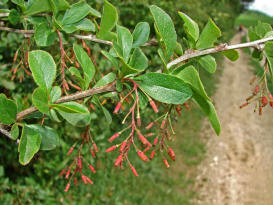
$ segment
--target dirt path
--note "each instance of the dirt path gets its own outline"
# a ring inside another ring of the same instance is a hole
[[[222,132],[220,136],[215,135],[207,122],[203,129],[207,149],[206,158],[198,168],[199,174],[197,178],[196,189],[200,198],[193,204],[212,205],[273,205],[273,110],[268,106],[261,117],[253,113],[253,104],[243,109],[239,109],[239,105],[243,103],[245,98],[250,95],[250,87],[249,82],[252,77],[249,64],[249,57],[240,51],[240,58],[237,62],[233,63],[227,60],[223,63],[226,67],[221,77],[221,81],[218,86],[218,90],[213,98],[222,126]],[[236,35],[231,43],[240,43],[240,36]]]

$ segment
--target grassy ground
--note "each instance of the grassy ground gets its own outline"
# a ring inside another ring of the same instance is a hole
[[[248,11],[242,14],[236,19],[235,24],[236,26],[243,25],[246,27],[255,26],[258,22],[259,21],[271,24],[272,26],[273,24],[273,17],[268,16],[262,13],[255,11]]]

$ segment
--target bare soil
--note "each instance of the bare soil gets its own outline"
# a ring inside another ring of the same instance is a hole
[[[268,106],[264,109],[264,113],[261,117],[257,113],[253,113],[254,105],[250,105],[243,109],[239,109],[239,107],[251,93],[251,88],[249,82],[253,76],[249,62],[250,58],[244,53],[240,51],[240,59],[234,63],[227,60],[223,63],[226,67],[223,72],[216,94],[213,98],[222,126],[221,136],[217,136],[211,128],[208,122],[205,123],[202,133],[206,145],[207,151],[205,159],[198,167],[198,174],[195,186],[198,196],[193,204],[212,205],[273,205],[273,109]],[[240,42],[240,35],[236,35],[231,42],[232,44]]]

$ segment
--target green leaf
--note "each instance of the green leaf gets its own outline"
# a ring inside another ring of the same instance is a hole
[[[263,38],[267,32],[272,31],[272,28],[270,24],[266,23],[259,22],[257,26],[255,26],[255,33],[261,38]]]
[[[57,101],[61,96],[62,92],[60,87],[59,86],[55,86],[51,89],[50,94],[50,102],[53,103]]]
[[[37,50],[29,52],[29,60],[28,58],[30,68],[32,72],[34,80],[38,86],[39,86],[45,89],[50,89],[55,79],[56,75],[56,65],[51,55],[48,53],[44,51],[40,50]]]
[[[110,61],[114,67],[118,69],[119,67],[119,65],[117,59],[108,52],[107,52],[103,50],[101,52],[109,61],[110,59]]]
[[[221,52],[221,54],[222,54],[228,58],[229,60],[234,61],[238,60],[239,59],[239,55],[238,51],[233,49],[234,50],[229,50]]]
[[[80,1],[80,2],[74,4],[66,11],[61,23],[64,25],[71,24],[73,24],[80,21],[81,20],[86,16],[87,16],[90,11],[91,7],[85,2],[84,1]]]
[[[84,74],[85,85],[85,89],[87,89],[95,74],[96,70],[94,65],[87,53],[86,53],[82,47],[76,44],[74,44],[73,47],[73,49],[77,59],[81,66],[83,70]]]
[[[164,43],[166,51],[166,57],[168,61],[170,57],[173,53],[176,46],[177,38],[177,37],[173,22],[169,15],[164,11],[160,8],[154,5],[153,5],[149,7],[152,14],[157,28]]]
[[[24,125],[18,149],[19,153],[19,162],[23,165],[25,165],[29,163],[30,161],[39,150],[41,142],[41,137],[39,133],[27,125]]]
[[[215,41],[221,36],[221,32],[219,28],[216,25],[210,18],[209,20],[202,32],[198,41],[197,42],[196,47],[200,50],[208,48],[213,46]]]
[[[255,32],[253,28],[254,27],[250,27],[248,30],[248,36],[250,41],[255,41],[260,39],[260,38]]]
[[[158,51],[157,51],[160,58],[162,62],[164,67],[163,68],[163,73],[168,73],[167,62],[167,61],[165,57],[162,49],[160,48],[159,47]]]
[[[121,49],[122,56],[127,64],[128,61],[130,56],[130,54],[132,48],[133,38],[130,32],[127,28],[117,25],[117,43]]]
[[[142,46],[148,41],[150,32],[150,27],[148,23],[146,22],[141,22],[137,24],[133,32],[133,48],[135,48],[141,46]]]
[[[73,102],[68,102],[70,103],[54,104],[50,105],[57,110],[60,111],[68,113],[72,113],[87,114],[90,112],[86,111],[86,108],[80,104]]]
[[[182,104],[188,100],[192,95],[192,91],[188,85],[182,80],[179,78],[167,74],[159,73],[148,73],[135,78],[141,89],[143,89],[146,93],[157,101],[169,104]]]
[[[123,58],[120,58],[120,61],[122,65],[121,68],[120,76],[121,78],[131,74],[137,73],[140,71],[138,70],[133,68],[128,64],[125,62]]]
[[[148,66],[148,60],[147,58],[140,48],[135,48],[129,63],[130,66],[135,69],[141,71],[145,70]]]
[[[17,108],[16,103],[12,100],[8,99],[4,94],[0,94],[0,123],[6,124],[6,125],[14,123],[16,120]]]
[[[61,104],[64,107],[57,107],[55,108],[61,116],[71,124],[74,126],[83,127],[89,124],[91,117],[88,109],[83,105],[79,104],[75,102],[69,102]],[[68,109],[64,109],[65,106]]]
[[[50,27],[49,27],[48,23],[40,23],[35,30],[34,36],[35,42],[36,40],[37,45],[42,47],[45,46],[49,46],[53,45],[55,40],[56,40],[57,35],[56,32],[52,32]]]
[[[210,55],[205,55],[207,56],[203,56],[201,57],[197,60],[200,65],[206,70],[210,73],[214,73],[216,70],[216,63],[215,58]]]
[[[210,101],[205,99],[201,96],[194,92],[193,98],[195,102],[199,105],[203,112],[205,113],[209,120],[217,135],[220,135],[221,130],[221,126],[216,112],[214,106]]]
[[[265,45],[264,49],[266,53],[267,56],[273,57],[273,42],[266,42]]]
[[[14,141],[15,140],[19,137],[19,128],[17,124],[14,124],[11,129],[11,137]]]
[[[179,16],[181,17],[184,22],[184,23],[183,27],[188,37],[192,39],[196,42],[198,40],[199,36],[199,29],[198,24],[194,21],[188,16],[185,14],[181,12],[178,12]]]
[[[23,13],[27,16],[33,15],[38,13],[50,11],[52,10],[51,7],[51,6],[48,0],[31,0],[33,1],[29,1],[26,11]]]
[[[109,34],[110,32],[115,26],[118,20],[118,16],[117,9],[111,4],[106,0],[104,0],[104,5],[102,19],[101,17],[100,29],[98,33],[98,37],[107,40],[112,40],[113,35]]]
[[[102,78],[95,84],[94,88],[106,85],[113,82],[116,78],[116,74],[112,72],[109,73]]]
[[[183,54],[183,49],[181,44],[177,42],[175,50],[175,53],[180,56],[184,55]]]
[[[66,0],[49,0],[50,5],[52,10],[54,13],[55,16],[59,11],[68,9],[69,7],[69,5]]]
[[[50,119],[56,122],[61,122],[61,121],[57,113],[55,112],[58,112],[53,109],[50,109],[49,115]]]
[[[96,17],[101,18],[101,13],[100,12],[96,10],[91,7],[89,12],[90,14],[91,15]]]
[[[95,27],[94,23],[90,20],[86,18],[85,18],[80,21],[74,24],[78,30],[86,31],[90,31],[95,32]]]
[[[18,22],[19,24],[20,19],[21,19],[20,15],[18,11],[14,9],[12,9],[9,14],[8,19],[11,24],[16,25]]]
[[[176,75],[176,76],[180,78],[185,82],[191,85],[192,90],[193,90],[199,94],[199,95],[208,100],[210,100],[206,92],[199,76],[199,74],[195,68],[196,67],[190,66],[189,66],[185,68],[180,72]]]
[[[45,113],[45,114],[49,112],[49,108],[48,103],[49,99],[48,98],[47,90],[43,89],[45,88],[36,88],[33,93],[32,98],[33,103],[37,108],[40,112]]]
[[[41,140],[40,150],[52,150],[56,148],[59,143],[59,137],[56,131],[53,129],[49,127],[43,127],[37,124],[32,124],[34,125],[28,125],[28,127],[34,130],[35,130],[35,132],[39,133],[42,139]]]

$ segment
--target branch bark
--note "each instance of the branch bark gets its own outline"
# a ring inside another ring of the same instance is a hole
[[[55,104],[58,104],[66,102],[74,101],[78,100],[98,94],[108,92],[112,92],[116,90],[115,84],[115,80],[114,82],[104,86],[96,88],[94,88],[83,91],[78,92],[74,94],[62,97],[55,102]],[[22,120],[24,117],[38,110],[36,107],[31,107],[27,109],[22,111],[17,114],[16,119],[18,121]]]
[[[229,50],[236,49],[251,47],[258,48],[256,49],[262,50],[264,46],[264,43],[268,41],[272,41],[273,40],[273,36],[271,37],[270,37],[262,39],[255,41],[240,44],[230,45],[230,46],[227,44],[222,44],[213,48],[210,48],[205,50],[193,52],[194,53],[185,54],[178,58],[174,60],[167,64],[167,68],[169,68],[180,63],[189,59],[204,55],[216,53]]]

